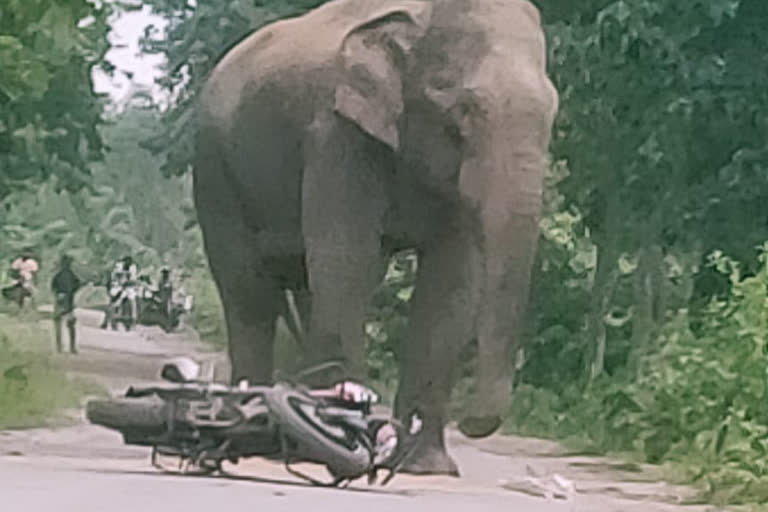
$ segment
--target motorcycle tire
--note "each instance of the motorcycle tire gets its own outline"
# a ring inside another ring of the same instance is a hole
[[[340,428],[325,424],[317,416],[306,411],[315,409],[318,404],[315,400],[285,385],[277,384],[265,396],[265,400],[282,433],[299,446],[302,452],[306,452],[307,458],[325,464],[333,477],[356,478],[367,473],[372,463],[372,453],[358,440],[347,438]]]
[[[88,402],[86,406],[86,417],[90,423],[121,431],[162,431],[166,429],[168,415],[168,411],[166,403],[157,399],[117,398],[109,400],[93,400]]]

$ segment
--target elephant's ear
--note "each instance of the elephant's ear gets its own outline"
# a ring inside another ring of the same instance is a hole
[[[378,11],[363,23],[353,28],[344,39],[341,48],[341,58],[342,72],[340,81],[335,90],[335,112],[354,122],[363,130],[396,150],[399,146],[399,136],[397,130],[397,121],[403,110],[402,74],[412,47],[426,32],[432,12],[431,3],[422,1],[405,1]]]

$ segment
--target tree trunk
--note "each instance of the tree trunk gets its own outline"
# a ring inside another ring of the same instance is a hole
[[[596,275],[592,293],[590,312],[587,316],[585,328],[587,339],[587,351],[585,362],[590,382],[603,373],[606,347],[606,336],[605,319],[618,275],[615,270],[616,262],[616,252],[613,247],[608,247],[598,251]]]
[[[668,286],[667,285],[667,276],[662,247],[658,244],[654,244],[650,247],[648,256],[649,262],[649,279],[651,288],[653,292],[652,312],[655,325],[659,327],[666,319]]]
[[[634,310],[632,320],[631,352],[629,358],[628,366],[632,372],[637,372],[639,361],[651,348],[666,312],[665,297],[665,279],[663,255],[661,247],[657,244],[651,244],[639,250],[638,259],[638,266],[635,277],[634,296]]]
[[[618,277],[617,264],[619,253],[618,247],[619,209],[618,195],[608,191],[610,195],[607,202],[602,232],[595,235],[597,247],[597,260],[591,296],[590,310],[585,321],[586,349],[584,361],[585,369],[590,383],[603,373],[606,348],[606,336],[605,319],[613,294]]]
[[[654,324],[653,303],[654,292],[649,270],[649,251],[646,247],[638,252],[638,266],[635,272],[634,281],[634,298],[632,322],[630,365],[633,366],[639,354],[647,344],[652,332]]]

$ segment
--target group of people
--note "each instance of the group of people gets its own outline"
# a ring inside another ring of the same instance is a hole
[[[59,352],[63,352],[62,333],[62,327],[65,323],[69,332],[70,349],[71,353],[77,353],[74,308],[74,296],[84,283],[75,273],[72,269],[72,257],[64,253],[61,258],[57,269],[50,284],[54,297],[54,306],[53,317],[56,345]],[[37,273],[41,267],[30,251],[25,251],[11,262],[10,275],[13,281],[10,285],[3,288],[2,293],[5,298],[15,303],[20,310],[24,308],[27,302],[33,298],[35,290]]]
[[[154,284],[148,275],[139,275],[138,269],[131,256],[127,256],[115,263],[111,271],[107,283],[107,288],[110,300],[101,328],[106,328],[113,321],[117,305],[122,299],[127,299],[130,306],[130,316],[135,321],[139,316],[138,298],[155,301],[164,307],[169,307],[173,291],[169,267],[163,267],[160,272],[160,279]]]
[[[58,352],[64,352],[62,329],[65,324],[68,332],[70,353],[77,354],[76,334],[75,295],[86,284],[72,268],[73,258],[67,254],[62,254],[56,270],[50,282],[50,288],[54,297],[53,321],[56,346]],[[159,301],[169,302],[173,289],[170,278],[170,269],[166,267],[161,268],[159,281],[154,285],[147,276],[139,277],[137,265],[131,256],[125,256],[116,262],[110,271],[106,286],[109,297],[109,302],[102,326],[104,328],[111,322],[115,304],[121,299],[127,288],[141,288],[144,293],[150,294]],[[10,285],[2,288],[2,294],[6,299],[16,303],[20,310],[25,308],[26,304],[34,295],[39,264],[30,251],[25,251],[12,261],[9,274],[13,280]],[[138,315],[136,300],[132,300],[132,315],[135,320]]]

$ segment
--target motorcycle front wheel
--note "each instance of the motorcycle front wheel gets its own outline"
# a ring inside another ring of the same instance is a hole
[[[265,396],[265,401],[284,435],[300,446],[301,451],[312,460],[325,464],[334,477],[356,478],[367,473],[372,465],[372,456],[369,450],[358,440],[350,437],[342,428],[324,423],[316,414],[317,401],[283,384],[276,384]]]

